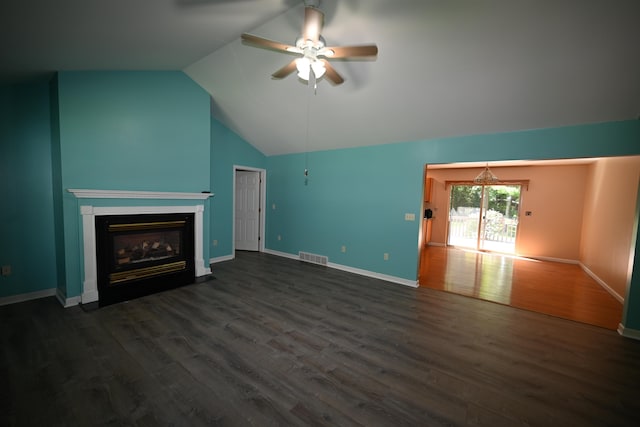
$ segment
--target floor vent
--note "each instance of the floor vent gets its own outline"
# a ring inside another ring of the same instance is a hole
[[[315,264],[324,265],[326,266],[328,263],[328,257],[304,252],[299,252],[299,257],[301,261],[303,261]]]

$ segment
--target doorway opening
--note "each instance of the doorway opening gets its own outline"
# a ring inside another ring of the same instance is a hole
[[[253,251],[264,251],[265,208],[266,170],[239,166],[234,166],[234,196],[233,231],[234,253],[236,250]]]
[[[464,184],[460,183],[451,185],[449,198],[448,237],[447,245],[511,254],[516,253],[516,241],[519,218],[519,211],[521,192],[521,185],[515,184],[500,184],[492,185]]]

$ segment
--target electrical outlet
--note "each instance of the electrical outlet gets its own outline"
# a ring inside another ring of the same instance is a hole
[[[276,210],[276,205],[274,202],[272,205],[272,210]]]
[[[346,253],[346,246],[342,245],[344,246],[341,246],[341,251],[342,253]]]
[[[213,240],[213,246],[217,246],[218,244],[218,240]]]
[[[278,241],[281,241],[282,239],[281,235],[278,235],[277,238]]]
[[[9,265],[5,265],[1,267],[1,275],[6,277],[11,275],[11,266]]]
[[[388,253],[384,253],[383,258],[386,261],[390,260],[389,259],[389,255]]]

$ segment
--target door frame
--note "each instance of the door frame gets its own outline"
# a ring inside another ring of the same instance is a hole
[[[265,232],[266,194],[266,169],[237,165],[233,165],[233,184],[232,193],[233,197],[232,212],[232,251],[234,258],[236,253],[235,242],[235,222],[236,200],[236,176],[238,171],[258,172],[260,181],[259,190],[259,243],[258,252],[264,252],[265,248]]]

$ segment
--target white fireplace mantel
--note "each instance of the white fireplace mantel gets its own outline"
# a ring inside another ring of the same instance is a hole
[[[201,277],[211,274],[210,267],[205,267],[203,252],[203,236],[204,226],[203,221],[204,205],[180,206],[101,206],[81,205],[80,210],[82,218],[84,267],[84,278],[81,299],[82,304],[98,301],[96,245],[95,217],[103,215],[117,215],[169,213],[194,213],[194,241],[195,277]],[[97,190],[72,190],[67,190],[80,198],[137,198],[183,200],[187,199],[194,200],[202,200],[214,195],[210,193],[175,193],[153,192],[121,191]]]
[[[76,189],[68,189],[67,191],[75,195],[76,198],[100,198],[123,199],[152,199],[175,200],[205,200],[214,195],[211,193],[173,192],[139,191],[117,190]]]

